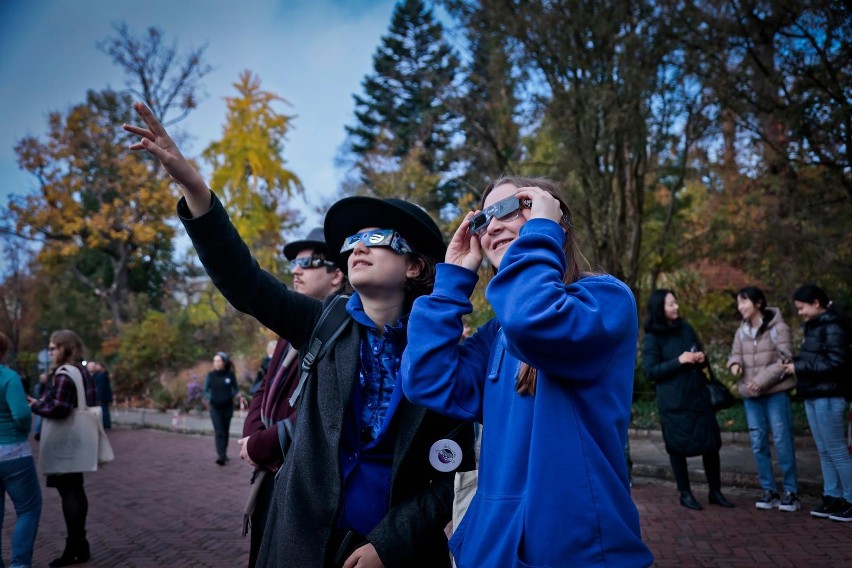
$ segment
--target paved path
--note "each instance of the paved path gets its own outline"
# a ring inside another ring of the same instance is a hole
[[[233,459],[224,467],[216,466],[213,437],[209,436],[176,434],[152,429],[113,428],[109,434],[117,459],[98,471],[84,476],[89,503],[88,534],[93,556],[87,566],[135,568],[168,566],[173,567],[238,567],[247,565],[248,539],[241,538],[242,512],[246,497],[250,470],[238,460],[233,446],[230,453]],[[65,531],[58,494],[55,489],[45,488],[42,475],[43,508],[33,566],[43,567],[63,552]],[[3,550],[8,563],[14,517],[13,508],[7,498],[3,538]]]
[[[148,427],[156,424],[165,429],[116,427],[109,434],[118,458],[100,471],[85,476],[90,505],[88,532],[93,556],[88,566],[121,567],[217,567],[246,566],[248,541],[240,536],[243,506],[248,487],[249,468],[237,460],[236,444],[232,439],[229,453],[233,459],[224,467],[216,466],[212,436],[170,431],[173,415],[154,413],[145,415]],[[789,513],[754,509],[754,488],[725,488],[726,495],[738,506],[731,510],[710,506],[702,512],[690,511],[678,505],[676,488],[669,480],[641,475],[634,480],[634,498],[641,516],[643,537],[655,555],[657,566],[757,567],[770,566],[846,568],[852,564],[852,525],[813,518],[806,511],[817,503],[817,495],[804,495],[804,511]],[[43,566],[62,553],[64,526],[56,490],[43,488],[44,504],[35,557],[35,566]],[[634,433],[633,450],[637,475],[654,470],[654,434]],[[7,499],[2,547],[7,561],[15,513]],[[175,429],[204,431],[209,420],[203,415],[178,421]],[[694,494],[705,504],[707,487],[701,484],[700,461],[689,461],[695,475]],[[728,442],[729,463],[733,463],[732,450],[744,455],[743,444]],[[140,423],[139,416],[116,414],[117,423]],[[232,432],[239,432],[238,412]]]

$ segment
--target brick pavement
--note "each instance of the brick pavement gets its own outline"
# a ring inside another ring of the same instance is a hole
[[[676,487],[669,481],[644,477],[635,479],[633,495],[640,514],[643,539],[655,554],[656,566],[667,567],[760,568],[765,567],[845,568],[852,566],[852,523],[843,523],[811,517],[809,511],[818,504],[818,498],[803,496],[803,510],[793,513],[776,510],[764,511],[754,508],[754,489],[723,488],[724,493],[736,506],[733,510],[707,504],[707,486],[693,482],[693,493],[706,509],[702,511],[691,511],[679,505]]]
[[[178,434],[150,429],[112,429],[109,434],[117,459],[97,472],[86,474],[85,482],[89,505],[87,530],[93,556],[87,566],[100,567],[146,568],[163,566],[184,567],[219,567],[246,566],[248,557],[248,539],[241,538],[242,512],[246,497],[250,469],[239,461],[235,441],[229,448],[230,462],[224,467],[217,466],[213,438],[209,436]],[[43,508],[33,565],[43,567],[63,552],[65,531],[57,490],[44,487],[44,477],[40,475],[43,495]],[[8,561],[14,517],[13,509],[7,497],[2,549]]]
[[[90,505],[88,530],[93,556],[87,567],[229,567],[246,565],[248,541],[240,536],[242,509],[247,492],[248,468],[237,461],[235,441],[230,448],[231,462],[225,467],[216,466],[212,436],[175,433],[160,430],[118,428],[109,433],[118,459],[98,472],[85,475]],[[852,565],[852,525],[813,518],[806,511],[817,503],[814,497],[804,497],[805,510],[799,512],[759,511],[753,505],[754,489],[725,488],[726,495],[738,505],[734,510],[711,506],[698,513],[679,506],[676,489],[670,481],[637,476],[633,490],[642,521],[643,537],[656,557],[658,566],[738,568],[769,566],[792,567],[846,567]],[[61,553],[64,542],[64,527],[57,491],[43,488],[44,505],[35,556],[35,566],[44,566]],[[8,560],[14,512],[7,499],[2,548]],[[693,491],[701,502],[706,504],[706,485],[695,482]]]

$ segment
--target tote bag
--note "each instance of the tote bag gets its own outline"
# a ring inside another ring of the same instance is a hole
[[[82,376],[78,369],[71,365],[63,365],[57,371],[68,375],[74,382],[77,393],[78,405],[69,416],[63,419],[44,418],[42,426],[39,459],[39,469],[45,474],[55,474],[96,471],[99,463],[106,463],[114,459],[114,454],[103,427],[101,410],[99,406],[87,407]]]

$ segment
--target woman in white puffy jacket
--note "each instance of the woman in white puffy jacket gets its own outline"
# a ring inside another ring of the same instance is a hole
[[[748,286],[737,293],[737,308],[744,321],[735,333],[728,367],[734,375],[739,376],[738,389],[743,397],[752,450],[755,456],[762,493],[756,503],[758,509],[770,510],[776,507],[783,511],[794,512],[800,508],[797,492],[797,475],[791,406],[789,392],[796,384],[795,377],[784,372],[783,363],[792,357],[791,333],[778,308],[767,307],[764,293],[758,287]],[[779,495],[773,472],[769,440],[770,431],[782,477],[783,495]]]

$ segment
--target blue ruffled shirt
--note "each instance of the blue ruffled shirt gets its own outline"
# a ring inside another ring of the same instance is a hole
[[[349,300],[346,309],[363,330],[360,351],[359,383],[355,388],[347,414],[339,452],[344,493],[338,524],[342,528],[354,530],[366,536],[388,512],[395,436],[394,413],[403,397],[399,376],[402,355],[406,345],[407,314],[392,325],[385,325],[380,335],[376,325],[365,313],[360,298],[356,292]]]

